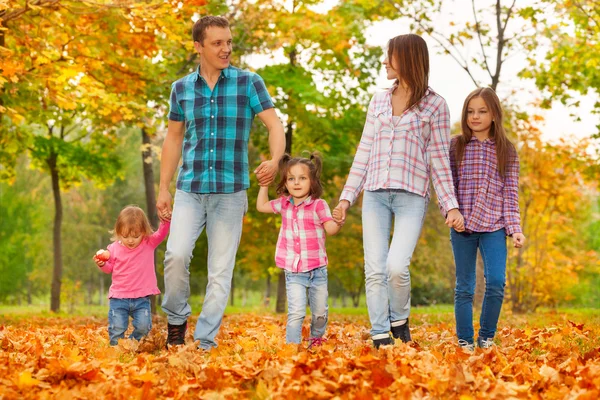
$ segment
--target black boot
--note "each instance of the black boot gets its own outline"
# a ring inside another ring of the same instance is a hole
[[[399,338],[402,342],[406,343],[412,341],[409,326],[409,320],[407,319],[405,324],[398,326],[393,327],[392,325],[391,330],[393,337],[398,339]]]

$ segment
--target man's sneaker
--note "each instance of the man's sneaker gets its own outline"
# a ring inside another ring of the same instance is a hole
[[[473,343],[468,343],[466,340],[460,339],[458,341],[458,346],[463,350],[469,352],[474,352],[475,347]]]
[[[309,343],[307,348],[310,349],[314,347],[317,347],[322,345],[325,341],[326,340],[321,337],[312,337],[308,339],[307,339]]]
[[[394,339],[388,334],[380,334],[372,337],[374,347],[377,349],[381,346],[389,345],[393,345],[394,343]]]
[[[403,325],[397,326],[392,326],[391,329],[392,334],[394,338],[399,339],[403,342],[406,343],[412,341],[409,326],[409,320],[407,319],[405,323]]]
[[[496,345],[495,344],[493,341],[493,338],[483,339],[485,338],[478,337],[477,342],[478,347],[483,349],[487,349],[492,347]]]
[[[166,344],[167,348],[172,345],[183,345],[185,342],[185,335],[187,327],[187,321],[180,325],[176,325],[168,324],[168,335]]]

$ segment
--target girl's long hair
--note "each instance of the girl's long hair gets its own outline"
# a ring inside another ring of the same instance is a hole
[[[470,93],[465,100],[463,107],[461,122],[462,134],[458,137],[456,145],[456,159],[458,166],[462,162],[466,145],[470,142],[473,134],[467,123],[468,115],[468,109],[470,101],[475,98],[481,98],[485,103],[492,117],[492,123],[489,134],[490,138],[494,140],[496,149],[498,172],[503,179],[505,178],[507,161],[516,153],[516,149],[507,137],[503,124],[503,113],[499,98],[493,89],[486,87],[484,88],[479,88]]]
[[[310,156],[310,158],[298,157],[293,158],[287,153],[280,159],[279,164],[280,180],[277,186],[276,191],[279,196],[286,196],[290,195],[286,187],[287,177],[289,169],[293,166],[299,164],[304,165],[309,169],[310,183],[310,188],[309,195],[314,199],[320,198],[323,192],[322,184],[320,180],[322,169],[322,160],[320,154],[317,152],[313,152]]]
[[[394,60],[393,67],[398,69],[397,73],[410,90],[410,97],[406,109],[409,109],[415,105],[424,97],[428,87],[429,67],[429,55],[427,45],[425,41],[421,36],[414,34],[405,34],[391,38],[388,43],[388,60],[390,63]],[[401,84],[397,80],[395,84]]]
[[[130,234],[148,236],[152,235],[153,231],[145,212],[140,207],[133,205],[131,205],[126,207],[119,213],[114,228],[110,233],[112,234],[111,241],[117,241],[121,237],[129,236]]]

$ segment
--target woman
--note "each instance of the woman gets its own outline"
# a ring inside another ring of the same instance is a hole
[[[411,341],[408,319],[410,312],[410,261],[420,234],[429,198],[428,187],[431,178],[442,210],[446,217],[446,224],[462,232],[464,222],[455,195],[449,162],[450,116],[445,100],[428,87],[429,59],[427,45],[419,35],[409,34],[394,37],[389,41],[387,57],[384,61],[388,79],[396,80],[388,91],[375,94],[370,102],[365,127],[345,186],[333,216],[337,223],[343,223],[348,209],[357,199],[363,188],[363,244],[364,248],[367,304],[372,327],[371,336],[375,347],[395,343],[389,333],[405,342]],[[393,218],[394,230],[391,245],[389,241]]]

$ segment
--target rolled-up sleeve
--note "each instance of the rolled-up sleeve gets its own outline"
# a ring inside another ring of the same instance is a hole
[[[428,153],[431,161],[431,176],[433,185],[440,205],[446,213],[452,209],[458,208],[458,203],[456,199],[449,158],[450,148],[450,115],[448,107],[445,100],[441,99],[442,102],[432,116],[430,123],[431,135],[427,148]]]
[[[375,133],[374,121],[375,117],[375,95],[371,100],[367,113],[366,120],[361,137],[347,180],[339,200],[347,200],[352,204],[356,201],[364,186],[367,174],[370,158],[371,149],[374,141]]]
[[[518,156],[516,150],[509,151],[510,156],[506,168],[506,173],[503,191],[503,215],[505,222],[505,226],[506,234],[510,236],[514,233],[522,233],[520,221],[520,215],[518,191],[518,185],[520,168]]]

